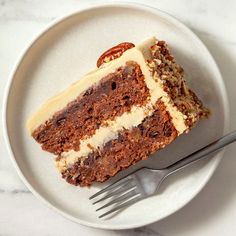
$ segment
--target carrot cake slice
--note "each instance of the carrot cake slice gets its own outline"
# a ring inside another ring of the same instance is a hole
[[[46,101],[36,113],[31,116],[27,123],[28,131],[37,142],[41,145],[43,150],[56,154],[55,162],[58,169],[65,180],[71,184],[85,186],[91,185],[94,181],[103,182],[120,171],[142,160],[147,159],[149,155],[163,148],[180,135],[187,132],[202,118],[207,116],[209,112],[198,98],[188,87],[184,79],[184,72],[181,66],[177,64],[166,43],[153,37],[136,46],[131,43],[122,43],[106,51],[99,59],[97,63],[98,68],[86,75],[61,93]]]

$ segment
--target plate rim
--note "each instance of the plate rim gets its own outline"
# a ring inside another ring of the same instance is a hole
[[[223,95],[222,101],[224,112],[224,133],[229,130],[229,126],[230,118],[228,97],[223,78],[216,62],[208,49],[199,37],[187,26],[178,19],[166,12],[155,7],[146,4],[131,2],[119,2],[111,3],[105,2],[107,3],[94,4],[91,6],[84,7],[69,12],[47,24],[46,26],[33,36],[29,43],[27,43],[13,66],[9,76],[4,90],[3,101],[2,114],[3,136],[10,159],[18,175],[25,185],[33,194],[33,195],[51,209],[66,218],[76,223],[90,227],[111,230],[118,230],[136,228],[157,222],[173,214],[181,209],[196,197],[201,191],[210,179],[216,169],[222,158],[224,153],[224,149],[217,153],[217,157],[211,160],[213,164],[205,179],[197,190],[192,196],[192,197],[171,212],[164,215],[160,218],[155,220],[144,221],[140,223],[125,225],[124,226],[120,225],[117,226],[104,223],[105,224],[92,223],[88,221],[79,219],[68,214],[56,207],[40,194],[37,191],[28,181],[18,165],[12,149],[8,132],[7,112],[9,96],[15,75],[22,61],[26,55],[38,40],[52,28],[68,18],[78,14],[84,13],[84,12],[100,8],[115,7],[124,7],[132,9],[143,10],[162,16],[179,27],[183,29],[202,45],[211,60],[220,79],[218,82],[221,87],[221,91]]]

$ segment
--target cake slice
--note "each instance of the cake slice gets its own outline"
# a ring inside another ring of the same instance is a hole
[[[177,64],[164,41],[159,41],[153,37],[136,46],[130,43],[122,43],[104,53],[97,62],[98,68],[83,77],[63,92],[50,99],[28,120],[27,125],[29,132],[36,141],[41,144],[43,150],[56,154],[55,163],[62,176],[68,182],[75,185],[87,186],[95,182],[103,182],[121,170],[147,158],[151,154],[163,148],[184,132],[188,132],[200,119],[207,116],[209,112],[198,98],[187,86],[184,79],[184,72],[181,66]]]

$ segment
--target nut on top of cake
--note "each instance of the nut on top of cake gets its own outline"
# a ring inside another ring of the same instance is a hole
[[[34,139],[41,145],[43,149],[56,155],[55,161],[58,169],[66,180],[71,184],[85,186],[91,185],[93,181],[102,182],[124,169],[134,164],[140,160],[146,159],[151,154],[163,148],[180,135],[187,132],[202,118],[207,116],[209,112],[195,94],[186,85],[183,68],[177,64],[166,43],[152,37],[137,46],[129,42],[122,43],[106,51],[97,61],[98,68],[86,75],[64,91],[48,100],[36,113],[31,116],[27,123],[28,130]]]

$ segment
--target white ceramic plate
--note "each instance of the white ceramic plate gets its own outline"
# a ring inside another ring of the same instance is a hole
[[[135,204],[109,220],[98,219],[98,215],[88,198],[92,194],[102,187],[98,184],[90,188],[73,187],[62,180],[54,165],[52,156],[42,151],[40,147],[27,133],[25,125],[28,116],[45,100],[59,91],[64,89],[94,67],[98,56],[106,49],[122,41],[139,42],[150,36],[156,36],[167,41],[178,61],[185,69],[188,82],[193,89],[201,98],[207,106],[211,108],[212,114],[208,120],[203,121],[189,135],[184,135],[164,150],[158,153],[158,157],[152,157],[148,161],[139,163],[135,168],[145,164],[156,166],[163,166],[203,146],[222,135],[228,123],[228,113],[227,98],[223,82],[218,69],[213,59],[201,41],[184,25],[169,15],[158,10],[141,5],[125,4],[114,4],[100,6],[77,12],[63,18],[53,23],[38,36],[27,49],[14,69],[7,88],[4,104],[5,108],[4,119],[5,137],[11,156],[20,176],[31,191],[49,206],[66,217],[81,224],[106,229],[124,229],[138,227],[157,221],[173,213],[185,205],[199,192],[209,179],[216,167],[223,153],[218,153],[216,158],[206,161],[202,161],[169,178],[164,184],[159,194]]]

